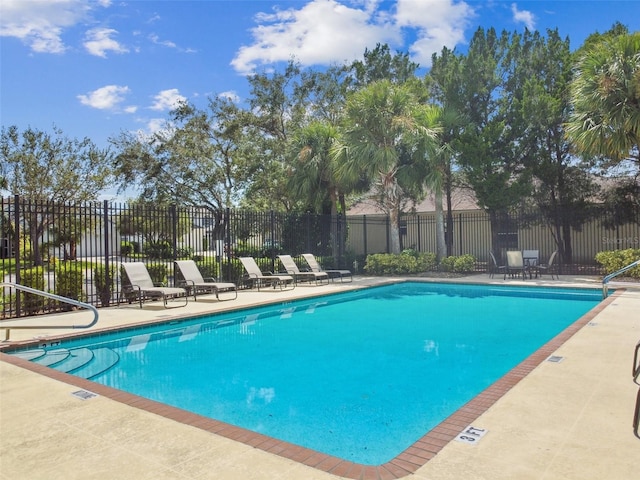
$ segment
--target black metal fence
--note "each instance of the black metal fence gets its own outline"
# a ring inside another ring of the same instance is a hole
[[[0,282],[18,283],[101,306],[113,305],[121,300],[120,263],[134,261],[145,261],[154,281],[172,285],[176,283],[173,261],[177,259],[194,259],[204,275],[243,284],[243,269],[236,257],[253,256],[264,271],[277,271],[281,268],[276,256],[281,253],[296,255],[309,252],[317,255],[325,268],[346,268],[361,274],[368,254],[389,252],[389,219],[384,216],[338,216],[225,210],[216,212],[205,208],[162,206],[145,203],[122,204],[106,202],[71,204],[33,201],[18,197],[2,199],[0,214]],[[448,234],[451,255],[472,254],[477,259],[475,271],[485,271],[489,250],[494,249],[499,257],[508,249],[538,249],[543,259],[557,248],[556,238],[542,220],[529,215],[507,218],[494,228],[484,212],[458,212]],[[600,219],[596,218],[571,234],[572,260],[561,259],[563,273],[600,274],[600,269],[593,258],[598,251],[640,247],[640,222],[611,229]],[[0,290],[0,318],[10,318],[65,309],[64,305],[5,287]],[[424,252],[435,252],[435,217],[431,214],[403,215],[400,227],[402,246]]]

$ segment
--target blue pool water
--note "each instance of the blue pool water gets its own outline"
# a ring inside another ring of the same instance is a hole
[[[601,298],[598,291],[575,289],[552,289],[420,283],[404,283],[203,318],[64,343],[49,350],[49,354],[72,352],[71,363],[65,370],[110,386],[358,463],[376,465],[390,460],[597,304]],[[78,367],[93,348],[97,356],[92,369]],[[65,362],[55,358],[46,362],[54,368],[64,368]],[[109,368],[100,374],[100,360]]]

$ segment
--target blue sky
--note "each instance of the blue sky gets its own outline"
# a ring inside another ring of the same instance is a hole
[[[361,58],[365,48],[374,48],[377,43],[388,43],[392,50],[407,51],[426,73],[432,54],[446,46],[463,50],[478,26],[511,31],[558,29],[561,35],[570,37],[572,49],[578,48],[590,33],[606,31],[618,20],[632,31],[640,30],[640,0],[615,1],[584,1],[334,0],[203,0],[199,1],[113,0],[0,0],[0,116],[2,126],[30,127],[50,132],[55,124],[70,138],[90,137],[98,146],[107,146],[107,139],[124,131],[152,132],[162,127],[175,103],[185,99],[203,108],[212,95],[227,95],[242,103],[248,93],[246,74],[280,66],[292,56],[304,65],[319,67]]]

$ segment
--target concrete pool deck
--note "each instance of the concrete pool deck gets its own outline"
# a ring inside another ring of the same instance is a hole
[[[363,478],[411,478],[416,480],[503,479],[594,479],[624,480],[634,478],[640,465],[640,441],[632,432],[632,420],[638,386],[632,382],[631,370],[634,348],[640,337],[640,289],[632,285],[592,311],[568,340],[554,346],[550,353],[563,359],[559,362],[541,361],[473,420],[471,425],[488,433],[474,444],[452,441],[443,443],[430,460],[417,459],[419,466],[402,476],[402,469],[361,469],[356,476]],[[119,479],[292,479],[328,480],[354,477],[353,472],[326,472],[308,465],[314,462],[308,458],[299,462],[191,425],[102,395],[84,400],[71,394],[82,389],[92,391],[91,382],[79,380],[72,383],[38,373],[20,361],[0,354],[0,479],[100,478]],[[373,277],[357,277],[352,285],[336,283],[326,286],[301,286],[291,291],[241,291],[236,301],[218,302],[201,297],[186,307],[166,310],[156,302],[147,303],[142,310],[136,304],[100,309],[100,320],[93,330],[161,320],[345,290],[381,282]],[[445,281],[480,283],[600,287],[599,279],[583,277],[561,277],[560,281],[490,279],[485,274]],[[11,330],[11,343],[39,336],[43,342],[65,330]],[[56,315],[55,322],[88,323],[92,317],[87,311]],[[3,320],[0,330],[10,323]]]

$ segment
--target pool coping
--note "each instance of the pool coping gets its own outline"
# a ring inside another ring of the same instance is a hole
[[[574,322],[495,382],[423,436],[411,446],[390,461],[376,466],[358,464],[232,425],[196,414],[61,372],[0,352],[0,360],[11,364],[100,395],[123,404],[165,417],[288,459],[330,474],[352,479],[365,478],[398,479],[414,473],[432,459],[442,449],[532,371],[618,297],[624,292],[620,288]]]

